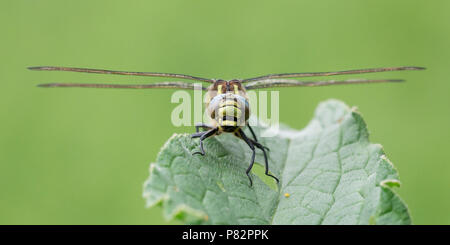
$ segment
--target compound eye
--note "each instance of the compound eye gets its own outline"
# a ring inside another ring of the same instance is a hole
[[[220,104],[223,100],[226,95],[227,94],[221,94],[216,96],[210,101],[210,102],[208,106],[208,110],[210,114],[211,118],[215,118],[215,111],[218,107],[219,109]]]
[[[235,96],[235,97],[238,102],[241,105],[239,106],[246,107],[248,108],[249,106],[248,100],[242,96],[238,95]]]
[[[247,99],[242,96],[238,95],[234,97],[236,98],[236,99],[239,104],[239,106],[241,110],[244,114],[245,118],[245,120],[248,120],[250,112],[250,109],[249,104]]]

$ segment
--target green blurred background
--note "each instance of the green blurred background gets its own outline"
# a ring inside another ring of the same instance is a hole
[[[39,82],[98,82],[135,83],[158,81],[163,79],[59,72],[35,72],[26,70],[26,66],[53,65],[143,71],[183,73],[205,77],[230,79],[250,77],[269,73],[327,71],[388,66],[416,65],[428,67],[426,71],[396,72],[357,76],[367,78],[405,78],[408,83],[280,89],[281,121],[299,130],[308,123],[317,104],[327,98],[336,98],[360,109],[368,125],[372,142],[381,143],[388,155],[399,171],[402,185],[397,191],[408,205],[415,224],[450,224],[450,167],[449,163],[450,85],[449,77],[450,57],[450,1],[385,0],[305,1],[138,1],[80,0],[76,1],[18,0],[1,0],[0,5],[0,129],[0,224],[166,224],[159,208],[146,209],[141,187],[148,176],[148,168],[167,139],[175,132],[193,132],[193,128],[172,126],[170,122],[171,111],[176,105],[170,103],[172,90],[141,90],[53,89],[36,88]]]

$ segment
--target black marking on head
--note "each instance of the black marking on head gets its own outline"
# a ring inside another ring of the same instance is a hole
[[[223,126],[221,127],[224,132],[232,132],[236,131],[236,129],[240,127],[237,126]]]
[[[233,121],[237,122],[238,120],[238,118],[234,116],[223,116],[222,120],[225,121]]]

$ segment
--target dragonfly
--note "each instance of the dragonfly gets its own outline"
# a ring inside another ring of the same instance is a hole
[[[115,84],[81,83],[47,83],[37,85],[41,87],[60,87],[99,88],[132,89],[143,89],[164,88],[194,90],[199,88],[207,92],[205,101],[207,113],[211,120],[211,124],[199,123],[195,124],[196,133],[192,134],[191,138],[199,138],[199,150],[191,154],[205,155],[203,141],[210,137],[219,135],[223,133],[230,133],[245,142],[252,151],[250,162],[246,172],[251,187],[253,183],[250,173],[255,161],[256,148],[261,150],[264,157],[265,175],[272,177],[278,184],[280,180],[269,172],[269,164],[267,154],[268,148],[259,143],[254,131],[248,122],[250,111],[247,90],[281,87],[311,87],[337,85],[401,82],[405,80],[397,79],[355,79],[333,80],[297,80],[291,78],[320,77],[385,72],[393,71],[422,70],[426,68],[413,66],[389,67],[347,70],[343,71],[321,72],[288,73],[272,74],[244,79],[234,79],[230,80],[212,79],[182,74],[151,72],[138,72],[83,68],[51,66],[28,67],[28,69],[38,71],[62,71],[88,73],[123,75],[151,77],[176,78],[184,81],[169,81],[145,84]],[[200,85],[184,80],[196,81],[209,84],[209,86]],[[248,137],[243,131],[246,126],[253,137]]]

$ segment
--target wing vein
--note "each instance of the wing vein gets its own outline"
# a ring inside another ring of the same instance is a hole
[[[265,80],[252,82],[246,85],[245,87],[247,90],[264,88],[279,87],[312,87],[321,86],[338,85],[351,84],[374,83],[397,82],[402,82],[405,80],[395,79],[376,80],[362,79],[340,80],[335,80],[313,81],[302,81],[286,79],[268,79],[270,80]]]
[[[181,74],[168,73],[146,72],[119,71],[99,69],[81,68],[66,67],[44,66],[40,66],[36,67],[27,67],[31,70],[44,71],[61,71],[78,72],[85,73],[108,74],[123,75],[142,76],[157,77],[176,78],[194,80],[212,83],[215,81],[210,79]]]
[[[402,67],[394,67],[376,68],[362,69],[342,71],[328,72],[319,72],[297,73],[290,73],[272,74],[256,77],[246,79],[242,80],[243,83],[262,80],[281,78],[287,78],[304,77],[327,76],[339,75],[360,74],[366,73],[385,72],[389,71],[412,70],[422,70],[426,68],[420,67],[404,66]]]
[[[103,84],[81,83],[53,83],[39,84],[38,87],[69,87],[92,88],[112,88],[133,89],[139,89],[162,88],[167,88],[190,89],[197,89],[206,90],[206,88],[202,86],[198,86],[197,84],[188,83],[184,82],[159,82],[161,83],[143,84],[133,84],[129,85],[117,84]]]

